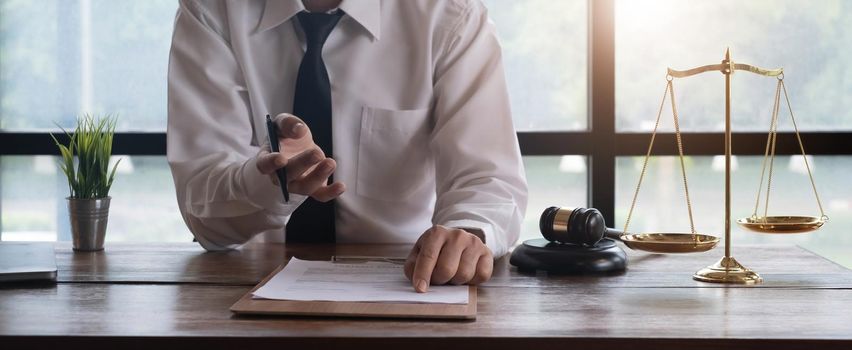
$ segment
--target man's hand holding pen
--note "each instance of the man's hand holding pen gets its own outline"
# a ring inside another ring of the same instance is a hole
[[[257,157],[257,167],[260,172],[270,176],[275,184],[279,186],[275,171],[286,167],[287,187],[289,192],[309,196],[319,201],[326,202],[339,196],[347,189],[341,181],[328,184],[328,180],[337,167],[334,160],[326,157],[319,147],[314,143],[310,129],[301,119],[289,114],[280,114],[272,119],[277,126],[278,140],[282,152],[271,152],[269,145],[263,147]]]

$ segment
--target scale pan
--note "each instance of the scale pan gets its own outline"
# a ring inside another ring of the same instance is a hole
[[[712,249],[720,242],[718,237],[703,234],[679,233],[641,233],[639,234],[625,234],[620,237],[622,242],[631,249],[657,253],[691,253],[708,251]]]
[[[804,233],[813,231],[819,229],[826,221],[822,218],[807,216],[760,216],[754,217],[742,218],[736,221],[739,225],[747,229],[757,232],[771,234],[785,234]]]

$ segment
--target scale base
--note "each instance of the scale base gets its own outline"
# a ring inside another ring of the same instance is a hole
[[[522,245],[516,247],[511,256],[510,263],[515,266],[521,271],[544,271],[557,274],[603,274],[623,272],[626,268],[627,262],[627,255],[612,239],[604,238],[593,246],[554,243],[543,239],[533,239],[525,241]]]
[[[754,284],[761,283],[763,280],[757,273],[743,266],[732,257],[724,257],[717,262],[698,271],[693,275],[693,279],[704,282],[719,283],[746,284]]]

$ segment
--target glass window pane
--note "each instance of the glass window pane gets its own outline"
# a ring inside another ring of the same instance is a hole
[[[110,192],[111,200],[108,228],[106,242],[191,242],[192,238],[181,217],[177,205],[171,174],[165,156],[120,156],[124,158],[119,165],[115,181]],[[66,241],[71,239],[65,198],[68,194],[68,187],[63,174],[58,169],[58,158],[51,156],[2,156],[0,163],[0,240],[55,240]]]
[[[485,0],[490,16],[496,25],[501,39],[505,67],[509,88],[515,126],[519,131],[538,131],[579,130],[587,128],[587,0],[562,0],[558,1],[538,0],[511,1],[495,0]]]
[[[763,0],[741,1],[616,0],[616,100],[617,130],[631,132],[651,130],[664,89],[667,66],[679,70],[721,62],[726,48],[730,46],[733,61],[769,68],[783,67],[792,105],[800,128],[806,130],[852,129],[852,99],[847,98],[852,92],[852,80],[845,72],[852,55],[849,45],[852,39],[852,1]],[[718,73],[706,73],[674,81],[682,129],[690,131],[718,131],[724,129],[724,77]],[[740,72],[732,77],[732,123],[735,131],[768,131],[776,79]],[[780,129],[793,130],[786,111],[782,109]],[[664,116],[666,130],[672,130],[670,112]]]
[[[541,213],[549,206],[583,207],[587,206],[587,167],[586,156],[527,156],[523,157],[529,189],[529,200],[525,217],[521,230],[520,242],[526,239],[541,238],[538,224]]]
[[[64,127],[72,126],[76,115],[86,112],[119,114],[120,118],[117,128],[122,131],[164,131],[166,119],[166,73],[171,35],[177,2],[173,0],[44,0],[40,1],[3,1],[0,6],[0,89],[2,96],[0,103],[0,129],[13,130],[56,129],[55,122]]]
[[[743,230],[735,224],[731,227],[734,247],[739,244],[798,244],[852,268],[852,257],[847,253],[852,244],[852,234],[848,229],[852,223],[852,187],[848,186],[848,175],[852,170],[852,156],[809,156],[808,161],[811,166],[823,207],[830,219],[820,230],[810,234],[786,235],[766,235]],[[630,232],[668,231],[688,232],[690,229],[678,158],[674,156],[660,156],[651,158],[630,225]],[[724,233],[724,156],[695,156],[685,158],[696,231],[722,237]],[[797,215],[820,216],[802,156],[776,156],[770,198],[769,215]],[[753,213],[760,178],[763,156],[735,156],[732,160],[732,221],[749,216]],[[616,228],[623,228],[641,169],[644,157],[618,157],[616,173]]]
[[[114,186],[110,193],[113,198],[111,205],[110,219],[106,241],[111,242],[155,242],[159,241],[190,242],[192,236],[180,217],[168,165],[164,157],[156,156],[124,156]],[[64,198],[68,193],[67,184],[57,168],[57,158],[50,156],[2,156],[0,160],[0,202],[2,233],[1,240],[70,240],[70,234],[66,204]],[[549,206],[586,206],[586,161],[584,156],[524,156],[524,163],[529,184],[530,195],[527,213],[522,228],[521,239],[539,238],[538,219],[542,211]]]

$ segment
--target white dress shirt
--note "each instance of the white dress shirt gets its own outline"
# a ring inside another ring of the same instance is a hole
[[[323,56],[331,82],[334,157],[338,165],[333,178],[347,185],[347,191],[336,200],[336,239],[338,243],[412,243],[433,224],[467,229],[481,236],[497,258],[506,253],[518,238],[527,198],[523,166],[511,116],[499,42],[482,2],[470,0],[345,0],[339,7],[345,13],[324,45]],[[284,241],[285,223],[305,196],[293,195],[288,205],[269,177],[258,172],[255,157],[267,137],[264,116],[292,112],[296,76],[305,48],[302,30],[295,15],[305,9],[300,0],[182,0],[177,14],[170,57],[168,84],[168,158],[176,186],[178,203],[186,223],[204,249],[215,250],[234,248],[258,235],[267,241]]]

